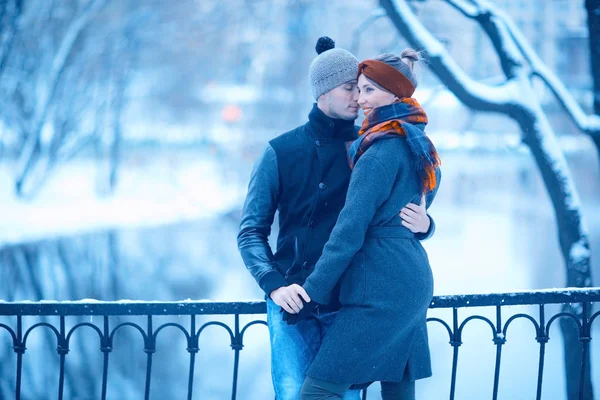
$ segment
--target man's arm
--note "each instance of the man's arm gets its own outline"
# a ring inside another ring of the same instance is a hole
[[[274,290],[287,285],[285,278],[276,267],[276,263],[268,241],[279,197],[279,174],[276,155],[272,147],[268,145],[260,159],[256,163],[251,175],[247,196],[243,209],[239,233],[237,238],[239,251],[246,266],[261,288],[269,296]]]
[[[427,219],[429,224],[428,228],[419,232],[415,232],[415,235],[416,239],[421,240],[421,241],[426,240],[432,237],[435,232],[435,226],[436,228],[435,222],[432,216],[427,213],[426,216]]]
[[[427,210],[431,204],[437,193],[441,179],[441,171],[439,167],[435,172],[437,184],[435,188],[424,196],[423,197],[420,205],[416,205],[412,203],[409,204],[401,210],[400,215],[402,219],[402,225],[406,227],[414,233],[416,234],[416,238],[420,240],[425,240],[431,238],[435,231],[435,224],[434,220],[427,212]]]

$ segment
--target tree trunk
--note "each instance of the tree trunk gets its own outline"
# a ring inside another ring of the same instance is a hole
[[[564,180],[573,181],[565,173],[569,172],[561,168],[567,165],[565,160],[559,164],[546,155],[552,154],[552,150],[544,147],[548,146],[548,141],[555,142],[549,147],[557,149],[558,145],[556,138],[542,109],[537,103],[535,108],[536,114],[530,120],[520,121],[522,130],[527,133],[525,137],[525,142],[529,147],[535,159],[554,207],[559,233],[559,241],[567,269],[567,287],[591,287],[591,262],[589,254],[589,242],[587,236],[580,231],[581,219],[578,209],[565,207],[569,200],[575,193],[563,192],[571,185],[565,185],[560,182]],[[591,380],[591,359],[589,351],[584,361],[582,357],[582,343],[580,339],[581,333],[577,325],[569,318],[560,318],[560,324],[563,342],[567,396],[569,400],[581,399],[586,400],[593,400],[593,392]],[[579,397],[582,361],[586,363],[584,381],[583,396]],[[562,311],[572,313],[581,317],[581,311],[571,305],[564,305]],[[580,253],[583,257],[575,256]]]
[[[595,114],[600,115],[600,0],[586,0],[585,5],[587,12],[588,20],[587,18],[589,35],[590,57],[590,63],[593,86],[593,106]],[[593,140],[596,146],[598,153],[599,158],[600,156],[600,137],[592,137]]]

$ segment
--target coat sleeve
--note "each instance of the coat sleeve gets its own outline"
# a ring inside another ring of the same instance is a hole
[[[433,190],[427,193],[425,197],[426,209],[428,209],[433,201],[437,193],[441,180],[441,169],[437,168],[435,172],[436,176],[437,185]],[[429,213],[427,214],[430,219],[430,226],[427,232],[421,233],[416,234],[416,238],[420,240],[426,240],[432,237],[435,232],[435,226],[436,228],[435,222],[432,216]]]
[[[366,153],[360,158],[352,172],[345,205],[340,214],[334,228],[319,260],[303,286],[313,301],[322,304],[328,304],[333,289],[357,252],[362,248],[367,230],[377,210],[390,195],[395,177],[388,170],[377,158]]]
[[[267,146],[263,155],[257,162],[252,172],[247,195],[243,209],[239,233],[237,239],[239,251],[246,266],[263,291],[269,296],[272,291],[287,284],[286,280],[276,267],[276,262],[269,244],[268,240],[278,203],[280,186],[279,185],[279,174],[276,155],[272,146]]]

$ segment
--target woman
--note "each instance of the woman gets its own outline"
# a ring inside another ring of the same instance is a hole
[[[418,205],[424,194],[428,208],[438,190],[440,160],[432,143],[423,133],[428,118],[413,96],[417,83],[412,69],[419,55],[408,48],[398,57],[389,53],[361,63],[358,71],[359,104],[367,115],[358,138],[349,149],[349,161],[353,170],[345,206],[315,268],[303,286],[311,299],[306,308],[327,302],[336,284],[340,280],[340,300],[342,307],[308,372],[302,391],[302,400],[339,399],[347,389],[365,387],[375,381],[382,381],[382,399],[414,399],[415,380],[431,376],[431,371],[426,323],[426,313],[433,296],[433,279],[426,252],[410,230],[403,225],[396,211],[409,201]]]

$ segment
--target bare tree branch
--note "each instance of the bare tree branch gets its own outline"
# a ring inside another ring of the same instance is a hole
[[[475,19],[480,13],[479,9],[474,3],[463,0],[447,0],[448,5],[449,4],[466,17],[471,19]]]
[[[432,68],[445,84],[465,105],[482,110],[503,113],[508,112],[512,107],[512,98],[508,93],[512,90],[516,90],[517,86],[511,82],[506,82],[501,85],[492,86],[478,82],[469,77],[447,52],[441,42],[432,35],[416,18],[404,19],[395,26],[398,30],[415,48],[426,49],[428,61]],[[399,15],[414,15],[408,5],[404,1],[389,3],[389,7],[397,7]],[[388,2],[382,2],[384,9],[388,9]]]
[[[600,137],[600,117],[596,115],[586,115],[577,102],[554,73],[549,70],[529,44],[519,29],[503,11],[493,3],[483,0],[474,0],[470,3],[463,0],[446,0],[447,3],[469,18],[479,21],[491,40],[501,60],[505,71],[512,69],[511,65],[518,65],[524,59],[529,65],[531,75],[539,77],[552,92],[558,101],[581,131],[593,137]],[[492,17],[501,20],[492,22]],[[507,74],[508,78],[515,74]],[[509,68],[504,67],[505,62]]]
[[[539,77],[553,93],[556,99],[563,107],[567,112],[569,116],[581,131],[593,137],[600,137],[600,117],[597,115],[586,115],[581,107],[554,73],[550,71],[532,48],[524,36],[519,29],[505,13],[496,6],[489,4],[488,6],[503,22],[507,27],[512,39],[513,40],[523,56],[529,64],[532,71],[532,75]]]
[[[515,77],[522,72],[524,61],[518,49],[514,44],[512,40],[507,40],[509,36],[506,26],[498,21],[498,17],[486,3],[478,0],[472,0],[468,5],[465,1],[459,0],[445,0],[452,6],[470,19],[477,21],[485,31],[490,39],[495,50],[500,59],[501,66],[505,75],[509,80]]]

